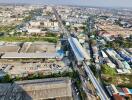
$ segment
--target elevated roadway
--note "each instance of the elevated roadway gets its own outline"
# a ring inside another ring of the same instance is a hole
[[[90,59],[90,57],[87,57],[89,56],[85,53],[85,49],[84,51],[83,48],[79,42],[78,43],[77,39],[75,39],[70,36],[70,32],[68,31],[67,30],[63,24],[61,19],[56,9],[53,7],[53,10],[58,21],[62,31],[64,34],[64,36],[68,38],[68,41],[76,57],[78,61],[82,61],[86,72],[88,76],[93,84],[97,91],[97,93],[100,97],[101,100],[109,100],[108,96],[107,95],[100,84],[99,83],[89,67],[89,65],[86,61]]]
[[[84,68],[87,74],[94,86],[97,91],[98,96],[100,96],[101,100],[109,100],[108,96],[107,95],[101,85],[98,81],[89,67],[89,60],[90,58],[81,45],[81,43],[80,45],[76,38],[70,37],[69,36],[68,40],[71,47],[75,55],[77,60],[80,61],[82,61],[83,65]]]

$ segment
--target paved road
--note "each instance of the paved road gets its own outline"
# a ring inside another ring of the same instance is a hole
[[[97,92],[101,99],[101,100],[109,100],[109,99],[99,83],[93,74],[91,70],[88,65],[84,62],[84,67],[86,71],[89,76],[89,77],[91,80],[96,89],[97,89]],[[69,37],[70,36],[70,33],[67,30],[63,24],[61,18],[60,17],[56,9],[53,7],[53,11],[54,11],[55,15],[60,25],[62,31],[66,37]],[[84,84],[86,84],[84,83]],[[83,82],[83,81],[82,81]],[[85,86],[85,85],[84,86]]]
[[[87,65],[86,62],[84,62],[84,67],[89,77],[97,91],[97,94],[100,96],[101,100],[109,100],[108,96],[107,95],[103,89],[102,87],[97,80],[89,67],[88,63]]]
[[[61,30],[65,37],[67,37],[71,34],[70,33],[65,27],[62,22],[62,20],[59,15],[57,11],[53,6],[52,8],[53,10],[57,20],[58,20],[60,28],[61,28]]]
[[[79,93],[75,85],[74,84],[73,82],[72,87],[72,91],[74,99],[75,100],[81,100],[79,96]]]

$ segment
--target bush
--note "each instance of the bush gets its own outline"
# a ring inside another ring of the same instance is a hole
[[[21,37],[13,36],[11,37],[0,37],[0,41],[14,42],[28,42],[41,41],[46,41],[54,43],[57,43],[58,39],[57,37],[28,37],[30,38],[26,37]]]
[[[11,78],[8,74],[6,75],[1,79],[0,80],[1,83],[7,83],[12,82],[12,79]]]
[[[116,74],[116,73],[115,69],[114,69],[110,67],[106,64],[104,64],[100,67],[102,68],[102,73],[110,76],[115,76]]]
[[[57,37],[57,35],[58,34],[54,33],[47,32],[45,36],[48,37]]]

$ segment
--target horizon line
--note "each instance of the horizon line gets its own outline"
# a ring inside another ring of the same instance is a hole
[[[55,6],[55,5],[58,6],[62,6],[60,5],[69,6],[74,6],[87,7],[100,8],[132,8],[132,7],[128,7],[118,6],[97,6],[89,5],[85,5],[71,4],[51,4],[43,3],[39,4],[29,3],[20,3],[16,2],[12,3],[14,2],[10,3],[3,3],[5,2],[2,3],[1,1],[0,5],[4,5],[2,6],[7,5],[44,5],[42,6],[47,5],[52,6],[50,5]]]

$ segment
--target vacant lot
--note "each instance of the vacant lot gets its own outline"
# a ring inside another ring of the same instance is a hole
[[[114,85],[123,87],[132,88],[132,75],[121,75],[111,76],[103,74],[102,77],[102,79],[106,85],[109,84],[114,84]]]

